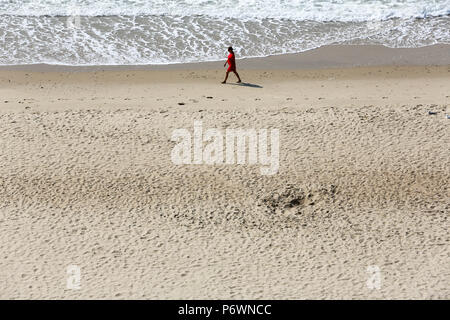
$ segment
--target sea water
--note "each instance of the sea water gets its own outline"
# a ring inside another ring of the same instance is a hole
[[[164,64],[207,61],[222,59],[228,46],[234,46],[238,57],[257,57],[287,53],[295,53],[331,44],[379,44],[391,47],[405,48],[450,43],[450,0],[133,0],[0,0],[0,65],[30,64],[41,63],[75,65]]]

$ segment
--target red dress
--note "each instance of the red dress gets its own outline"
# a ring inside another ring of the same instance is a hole
[[[227,70],[228,72],[232,71],[236,71],[235,57],[233,53],[231,53],[228,55],[228,59],[227,62],[229,66]]]

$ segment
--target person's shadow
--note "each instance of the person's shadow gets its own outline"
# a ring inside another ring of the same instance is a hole
[[[262,86],[255,84],[243,82],[239,83],[228,83],[226,84],[241,86],[245,87],[258,88],[263,88]]]

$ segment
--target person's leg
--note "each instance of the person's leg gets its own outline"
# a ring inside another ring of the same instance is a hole
[[[227,80],[229,73],[229,71],[226,71],[226,75],[224,81],[221,83],[225,84]]]
[[[234,71],[235,75],[237,76],[238,80],[237,82],[240,83],[241,81],[239,74],[238,75],[237,71]]]

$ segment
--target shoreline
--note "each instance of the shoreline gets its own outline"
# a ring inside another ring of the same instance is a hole
[[[243,70],[307,70],[385,66],[435,66],[450,65],[450,44],[437,44],[429,46],[416,48],[391,48],[381,45],[328,45],[302,52],[273,55],[265,57],[257,57],[237,59],[239,68]],[[221,63],[226,60],[225,55],[223,61],[213,61],[186,63],[162,64],[154,65],[150,64],[136,65],[102,65],[78,66],[47,64],[36,64],[8,65],[0,66],[0,71],[60,72],[87,72],[110,71],[160,71],[173,70],[177,71],[192,70],[207,70],[222,69]]]

